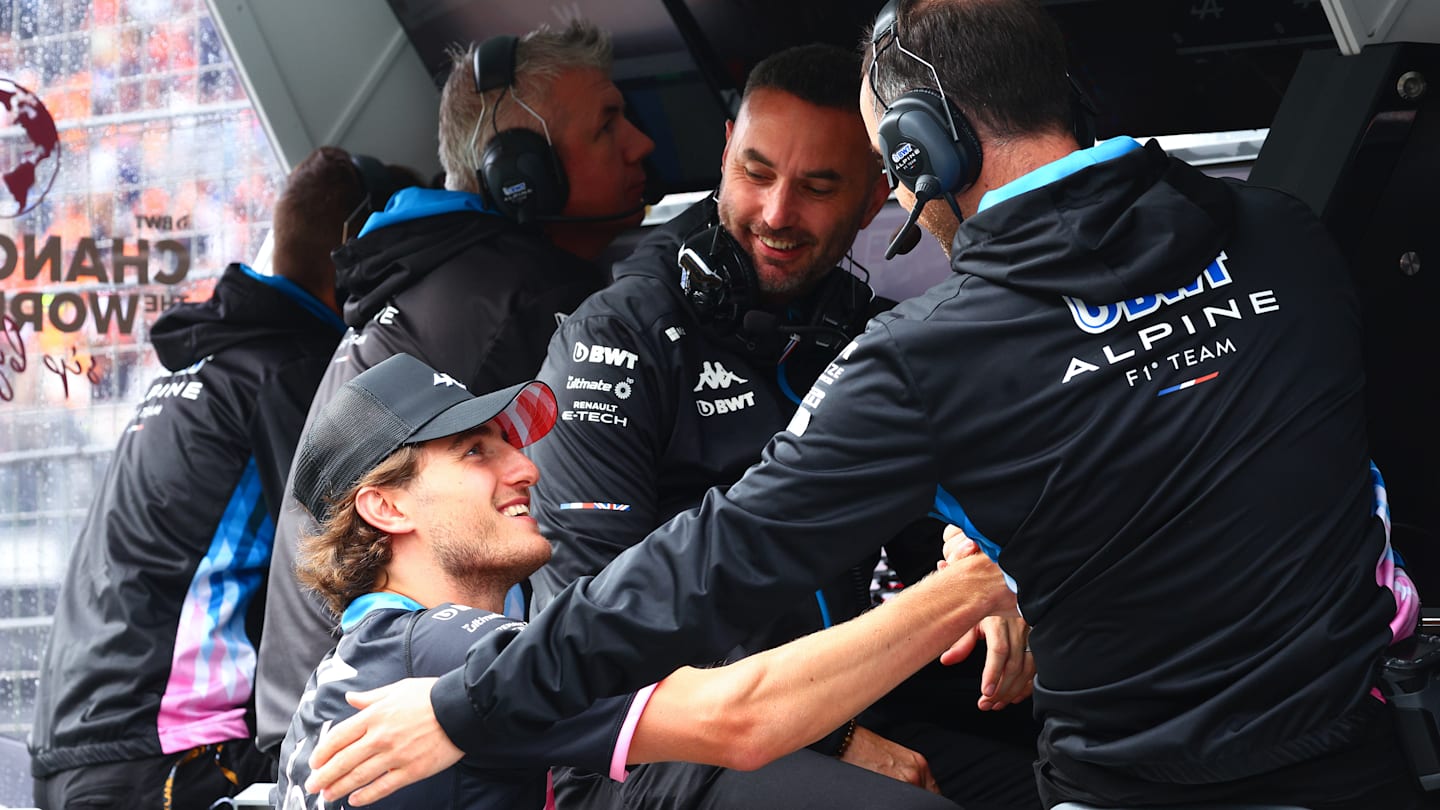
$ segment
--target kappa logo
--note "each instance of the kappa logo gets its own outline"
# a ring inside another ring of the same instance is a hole
[[[576,340],[572,352],[572,359],[576,362],[586,362],[596,364],[602,364],[634,370],[639,356],[631,351],[607,346],[595,345],[589,345]]]
[[[740,377],[727,369],[720,362],[704,361],[702,371],[693,392],[700,392],[703,388],[718,389],[729,388],[732,383],[748,383],[747,379]]]
[[[464,385],[446,373],[434,372],[432,386],[454,386],[459,387],[463,390],[467,390]]]

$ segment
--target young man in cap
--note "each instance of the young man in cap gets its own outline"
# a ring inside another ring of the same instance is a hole
[[[549,386],[533,381],[474,398],[457,381],[402,353],[357,376],[318,414],[295,461],[294,495],[319,520],[320,532],[302,541],[299,575],[342,617],[343,638],[313,674],[283,746],[278,802],[283,808],[322,807],[323,797],[304,793],[310,752],[332,724],[354,713],[346,694],[409,676],[437,675],[462,664],[468,647],[488,637],[502,638],[524,627],[499,613],[506,590],[549,560],[550,547],[529,515],[530,491],[539,471],[519,449],[543,437],[555,423],[558,409]],[[984,614],[1013,611],[1013,600],[990,598],[1003,592],[998,569],[977,556],[946,567],[883,607],[860,618],[720,669],[681,669],[654,686],[603,700],[521,745],[500,738],[489,741],[452,769],[398,792],[388,801],[395,806],[536,807],[547,802],[545,772],[552,761],[582,765],[623,781],[627,763],[683,759],[753,769],[819,738],[931,659]],[[890,807],[946,807],[949,802],[913,787],[898,795],[893,780],[865,772],[873,784],[856,789],[853,806],[872,806],[871,797],[884,795]],[[469,713],[468,706],[438,706],[439,713]]]
[[[518,38],[502,36],[455,51],[441,96],[438,141],[445,189],[410,188],[399,192],[387,208],[369,218],[356,238],[335,254],[338,285],[347,293],[341,307],[349,332],[341,341],[309,407],[312,417],[347,380],[394,354],[408,352],[476,390],[492,390],[532,378],[541,365],[554,325],[607,280],[596,258],[616,236],[641,222],[646,175],[642,163],[654,144],[624,116],[624,99],[610,78],[613,59],[609,34],[579,18],[560,26],[542,25]],[[257,735],[261,750],[276,754],[308,675],[333,640],[334,619],[296,585],[293,574],[298,538],[311,528],[304,511],[288,498],[278,517],[265,618],[271,629],[259,650],[256,691]],[[532,195],[529,203],[506,204],[500,190],[512,186],[497,176],[539,164],[548,193]]]

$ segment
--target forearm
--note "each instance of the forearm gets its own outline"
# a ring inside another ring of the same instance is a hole
[[[858,399],[832,396],[826,400],[828,418],[810,421],[803,434],[784,430],[772,439],[760,461],[728,489],[711,489],[697,510],[682,513],[619,556],[593,579],[581,578],[539,613],[524,637],[504,650],[473,650],[463,673],[436,684],[437,702],[464,708],[471,717],[446,728],[462,746],[470,737],[535,735],[561,718],[578,713],[600,697],[627,692],[660,679],[685,662],[712,659],[773,618],[774,611],[808,593],[878,546],[874,539],[892,533],[897,522],[925,512],[934,502],[936,481],[929,422],[895,360],[883,352],[865,359],[857,348],[847,378],[876,379],[876,384],[855,383]],[[865,337],[886,345],[886,335],[867,332]]]
[[[939,571],[881,607],[853,620],[719,669],[681,669],[661,682],[642,715],[629,754],[630,763],[679,759],[743,769],[754,769],[814,741],[851,718],[944,651],[946,647],[985,616],[1004,609],[1007,591],[998,573],[989,562],[974,560]]]

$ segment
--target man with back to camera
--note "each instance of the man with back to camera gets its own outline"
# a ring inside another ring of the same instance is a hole
[[[167,372],[152,383],[119,441],[70,558],[43,663],[30,743],[35,802],[40,808],[161,806],[165,796],[177,807],[205,807],[255,781],[273,780],[273,764],[255,750],[249,701],[261,624],[256,622],[284,483],[311,397],[344,330],[336,305],[330,251],[341,244],[344,222],[368,197],[383,207],[388,169],[369,158],[327,146],[315,150],[288,175],[273,212],[272,276],[237,263],[226,267],[208,301],[179,304],[158,317],[150,341]],[[374,189],[357,169],[362,160],[374,163]]]
[[[1390,551],[1383,486],[1367,457],[1360,315],[1346,265],[1317,217],[1285,193],[1206,176],[1150,145],[1119,137],[1079,151],[1070,133],[1063,41],[1041,6],[1029,0],[934,0],[890,6],[875,24],[861,109],[891,173],[907,184],[899,198],[949,250],[955,275],[870,324],[746,477],[658,530],[594,578],[561,595],[506,650],[474,649],[465,670],[367,695],[370,706],[316,753],[321,764],[362,730],[368,735],[313,781],[331,788],[372,780],[380,768],[443,766],[387,747],[385,737],[404,724],[465,746],[478,737],[522,733],[759,625],[775,603],[803,593],[872,542],[865,533],[936,505],[999,562],[1015,589],[1037,661],[1034,705],[1043,726],[1036,780],[1047,807],[1071,800],[1105,807],[1266,802],[1326,810],[1425,806],[1375,692],[1378,660],[1389,644],[1413,631],[1419,598]],[[621,614],[613,606],[642,582],[645,602]],[[709,560],[689,553],[696,542],[708,542]]]
[[[313,674],[284,743],[275,803],[287,810],[324,806],[324,798],[304,793],[309,751],[330,724],[353,713],[346,692],[388,682],[403,674],[438,674],[460,664],[473,640],[491,633],[518,633],[522,625],[499,613],[508,589],[550,558],[550,546],[528,513],[529,491],[541,474],[520,449],[542,441],[558,416],[550,388],[536,380],[474,398],[449,377],[402,353],[386,360],[348,382],[315,418],[295,462],[295,495],[319,521],[319,533],[302,540],[298,575],[343,616],[344,636]],[[869,615],[723,668],[677,670],[655,686],[599,702],[521,746],[499,738],[452,769],[389,798],[386,807],[534,808],[556,806],[546,795],[546,768],[553,762],[579,762],[624,782],[627,764],[680,756],[750,769],[814,739],[931,658],[960,631],[990,610],[1013,609],[1013,597],[1001,588],[982,587],[1001,576],[992,563],[979,557],[945,569]],[[842,794],[785,804],[789,807],[940,808],[954,805],[923,791],[866,771]]]
[[[442,92],[439,129],[440,158],[446,173],[445,190],[407,189],[366,224],[359,237],[335,255],[350,329],[317,392],[312,414],[348,379],[398,351],[411,353],[474,390],[490,390],[534,377],[556,323],[605,282],[593,259],[619,233],[642,219],[645,175],[641,162],[654,145],[625,118],[623,99],[609,77],[612,51],[609,36],[588,22],[578,19],[558,29],[543,26],[521,37],[497,37],[452,54],[452,69]],[[274,755],[309,674],[333,640],[337,620],[299,588],[292,575],[295,547],[310,518],[289,498],[277,530],[274,587],[265,614],[287,628],[262,644],[257,698],[260,746]]]
[[[696,505],[711,486],[733,484],[795,410],[799,397],[868,319],[884,309],[863,282],[836,266],[889,195],[856,105],[860,69],[859,54],[829,44],[788,48],[761,61],[750,72],[736,120],[728,125],[719,190],[647,236],[632,256],[616,264],[613,283],[589,298],[557,329],[539,376],[557,392],[562,416],[548,439],[527,450],[545,475],[535,489],[535,516],[556,552],[532,577],[536,611],[573,580],[594,573],[671,516]],[[566,806],[687,807],[786,803],[784,791],[801,791],[806,800],[847,796],[850,773],[837,759],[933,789],[970,807],[1037,807],[1031,764],[1035,755],[1029,715],[1018,711],[1013,724],[1029,734],[1029,748],[971,734],[972,716],[935,723],[933,703],[903,703],[897,694],[805,751],[752,774],[676,762],[641,766],[620,784],[597,772],[557,769],[556,792]],[[782,611],[740,644],[732,656],[767,649],[867,610],[877,554],[873,548],[859,563],[804,600]],[[886,542],[888,557],[906,582],[917,581],[941,554],[940,523],[927,517]],[[1023,622],[1017,619],[1011,668],[995,698],[999,705],[1028,691]],[[969,681],[946,678],[929,688],[979,689],[979,667]]]

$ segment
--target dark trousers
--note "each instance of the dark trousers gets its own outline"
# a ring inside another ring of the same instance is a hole
[[[606,776],[563,768],[554,769],[557,806],[560,810],[609,808],[629,810],[705,810],[784,808],[788,810],[836,810],[840,808],[884,808],[888,810],[955,810],[956,805],[943,797],[808,750],[801,750],[754,771],[739,771],[687,763],[657,763],[634,767],[623,784],[613,782]]]
[[[1041,807],[1033,770],[1039,727],[1029,700],[1002,710],[982,712],[976,708],[984,652],[983,645],[966,661],[949,668],[935,663],[921,670],[862,714],[859,722],[878,734],[924,755],[943,794],[968,810],[1034,810]]]
[[[206,810],[217,800],[235,795],[245,787],[257,781],[273,781],[276,775],[273,761],[259,752],[251,740],[234,740],[223,743],[197,747],[188,751],[136,760],[105,763],[65,770],[34,782],[34,799],[39,810]]]
[[[1038,810],[1040,806],[1033,775],[1034,750],[976,736],[961,734],[926,722],[889,723],[872,711],[860,719],[874,731],[925,756],[945,798],[807,749],[792,754],[751,773],[689,763],[658,763],[634,767],[623,784],[612,782],[607,776],[566,768],[554,768],[558,810],[703,810],[783,808],[791,810],[848,808],[910,810]]]

